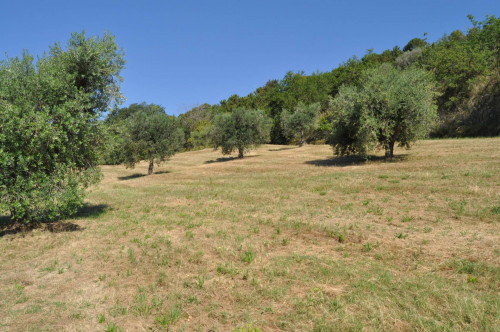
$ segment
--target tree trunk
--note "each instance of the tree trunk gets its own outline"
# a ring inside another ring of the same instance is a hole
[[[153,174],[154,164],[154,160],[152,157],[150,160],[148,171],[148,175],[149,175]]]
[[[301,138],[300,147],[302,147],[305,143],[304,135],[304,131],[302,129],[301,134]]]
[[[393,158],[394,148],[395,142],[391,141],[385,145],[385,157],[388,158]]]
[[[239,154],[238,152],[238,158],[243,158],[244,156],[244,150],[243,148],[239,148],[238,150]]]

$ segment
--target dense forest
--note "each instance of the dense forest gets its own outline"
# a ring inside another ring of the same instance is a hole
[[[342,86],[360,87],[366,72],[381,65],[388,64],[400,70],[415,68],[428,72],[435,80],[437,92],[435,98],[439,117],[428,134],[431,137],[454,137],[495,136],[500,135],[500,19],[493,16],[487,16],[484,21],[477,21],[470,15],[471,27],[466,31],[456,30],[431,43],[424,38],[413,38],[405,46],[395,46],[378,54],[369,49],[363,57],[359,58],[354,56],[329,72],[319,72],[307,75],[303,72],[289,72],[281,79],[273,79],[246,96],[233,95],[215,105],[203,104],[198,106],[179,116],[179,121],[185,135],[183,149],[188,150],[214,146],[212,124],[218,114],[230,113],[237,108],[258,109],[263,110],[272,121],[270,136],[270,143],[275,144],[299,143],[302,138],[290,134],[283,123],[284,113],[294,110],[299,104],[308,105],[320,105],[315,127],[305,140],[310,143],[326,143],[331,134],[333,117],[336,113],[332,106],[331,100],[335,98]],[[117,123],[134,113],[139,105],[134,104],[129,107],[114,110],[104,122],[111,128],[110,147],[116,146],[116,138],[120,136],[117,131]],[[113,155],[113,151],[108,151],[104,159],[107,164],[120,162]]]

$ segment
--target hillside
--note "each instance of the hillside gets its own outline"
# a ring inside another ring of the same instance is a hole
[[[18,232],[9,228],[6,217],[0,218],[0,330],[91,330],[126,331],[167,329],[193,331],[223,331],[253,327],[263,330],[422,330],[497,330],[500,325],[500,138],[483,139],[429,140],[420,142],[411,150],[396,149],[396,159],[389,162],[375,156],[369,162],[353,158],[333,158],[331,147],[323,145],[291,146],[264,145],[243,159],[223,158],[220,153],[208,149],[177,154],[154,174],[146,177],[147,163],[131,170],[120,166],[103,166],[103,182],[90,191],[86,206],[75,219],[49,224],[28,233]]]
[[[307,74],[302,71],[289,71],[280,79],[275,77],[245,96],[241,96],[234,94],[214,105],[204,104],[180,115],[186,135],[186,150],[211,145],[210,141],[205,133],[216,113],[231,112],[238,107],[263,109],[273,120],[270,142],[274,144],[291,144],[292,140],[283,129],[282,112],[294,110],[300,102],[307,104],[319,103],[321,107],[319,125],[313,134],[308,137],[309,142],[323,142],[329,138],[336,107],[329,101],[337,97],[342,86],[360,88],[367,79],[367,73],[372,69],[382,65],[393,66],[403,71],[413,67],[427,71],[435,82],[436,103],[439,119],[428,133],[432,137],[492,137],[500,135],[500,92],[498,84],[500,73],[500,19],[492,15],[480,22],[469,15],[470,25],[466,30],[456,30],[433,41],[423,38],[413,38],[404,45],[396,45],[379,53],[374,52],[370,45],[366,45],[367,53],[360,58],[353,56],[329,71]]]

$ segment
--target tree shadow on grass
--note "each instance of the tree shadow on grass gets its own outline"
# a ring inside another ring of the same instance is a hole
[[[124,180],[129,180],[142,177],[146,176],[146,174],[139,173],[135,173],[131,175],[118,177],[118,179],[123,181]]]
[[[290,150],[298,148],[298,146],[294,146],[292,147],[285,147],[272,149],[268,149],[268,151],[273,152],[283,151],[286,150]]]
[[[65,219],[35,223],[24,224],[16,223],[8,216],[0,216],[0,237],[7,235],[12,235],[20,233],[27,234],[36,229],[46,230],[52,233],[68,232],[81,231],[86,229],[77,224],[70,222]],[[106,212],[109,207],[104,204],[94,205],[85,203],[71,219],[82,219],[87,218],[92,219],[96,218]]]
[[[76,214],[71,217],[73,219],[94,219],[100,216],[105,213],[109,209],[109,205],[105,204],[92,204],[84,203],[84,205],[80,208],[79,209]]]
[[[209,164],[221,162],[226,162],[234,160],[242,160],[250,158],[256,157],[256,155],[251,155],[253,156],[244,156],[244,158],[232,157],[224,157],[218,158],[214,160],[209,160],[204,162],[205,164]]]
[[[129,180],[144,177],[148,175],[146,174],[138,173],[134,173],[134,174],[126,176],[118,177],[118,179],[122,181],[127,180]],[[153,173],[157,175],[163,174],[166,174],[171,173],[170,171],[166,170],[164,171],[158,171]]]
[[[369,162],[374,162],[378,163],[381,162],[387,162],[387,163],[403,161],[407,158],[407,154],[403,154],[401,155],[397,155],[392,158],[386,158],[383,156],[377,156],[371,155],[363,157],[354,155],[355,156],[349,156],[335,157],[327,159],[323,159],[307,161],[305,163],[310,165],[326,167],[341,167],[350,166],[361,165],[365,164]]]

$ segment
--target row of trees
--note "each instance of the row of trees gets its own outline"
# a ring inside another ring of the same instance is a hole
[[[124,65],[123,53],[116,45],[112,36],[86,38],[84,33],[73,35],[65,47],[57,44],[35,62],[33,57],[25,52],[21,58],[10,58],[0,62],[0,212],[8,211],[16,222],[32,222],[55,219],[74,213],[82,204],[85,189],[100,178],[98,162],[121,163],[132,166],[140,160],[149,160],[149,174],[153,173],[154,164],[166,160],[179,150],[212,145],[219,148],[226,154],[237,150],[240,158],[251,147],[266,141],[283,144],[296,141],[302,146],[306,140],[323,140],[331,144],[337,154],[365,154],[373,147],[385,148],[386,156],[392,158],[395,144],[407,147],[416,140],[428,134],[443,136],[476,135],[500,135],[500,20],[491,16],[481,23],[470,17],[473,26],[465,33],[458,30],[431,44],[424,39],[414,38],[401,50],[398,46],[378,54],[369,51],[362,59],[353,58],[330,72],[310,75],[288,72],[282,80],[272,80],[246,97],[232,96],[216,105],[202,105],[178,117],[168,116],[160,105],[134,104],[127,108],[116,108],[101,122],[102,114],[122,100],[119,87],[121,81],[120,72]]]
[[[309,136],[309,141],[326,141],[330,135],[332,118],[334,113],[329,100],[336,97],[342,86],[362,88],[366,71],[378,67],[383,64],[389,64],[399,69],[414,67],[424,70],[435,78],[438,118],[430,132],[431,137],[490,136],[500,135],[500,113],[497,106],[500,102],[500,20],[494,16],[489,16],[481,23],[470,16],[471,28],[464,32],[457,30],[430,44],[425,38],[413,38],[402,48],[396,46],[378,54],[370,50],[360,59],[354,57],[329,72],[306,75],[302,72],[289,72],[282,79],[269,81],[263,86],[246,96],[233,95],[215,105],[204,104],[180,116],[185,132],[185,149],[198,148],[212,143],[206,134],[216,114],[229,112],[238,107],[263,110],[272,120],[270,142],[274,144],[287,144],[295,142],[298,138],[288,133],[282,112],[292,112],[301,102],[307,105],[319,103],[318,125]]]
[[[397,68],[388,63],[365,71],[362,77],[364,83],[360,87],[343,85],[334,99],[330,98],[328,106],[330,110],[328,140],[338,155],[358,154],[365,155],[374,148],[380,147],[386,150],[386,157],[393,157],[395,144],[409,148],[411,143],[426,136],[437,119],[435,100],[436,92],[435,82],[431,74],[415,66]],[[112,111],[106,121],[111,131],[115,132],[115,144],[109,144],[108,157],[115,163],[124,163],[130,167],[140,160],[149,160],[149,174],[153,174],[153,165],[167,159],[183,147],[185,131],[181,128],[182,122],[172,116],[166,115],[162,107],[152,104],[148,105],[143,103]],[[203,121],[203,129],[191,132],[191,141],[202,140],[205,147],[209,142],[216,148],[220,148],[223,154],[230,154],[234,151],[238,151],[238,157],[243,158],[246,151],[259,144],[269,141],[273,121],[263,110],[237,107],[228,112],[215,114],[211,121]],[[289,111],[285,109],[280,116],[280,123],[286,136],[296,139],[301,147],[319,126],[320,103],[306,104],[300,101],[295,108]]]

